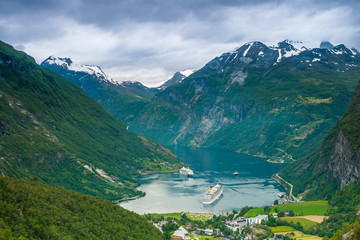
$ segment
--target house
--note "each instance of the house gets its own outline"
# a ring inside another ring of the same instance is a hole
[[[168,221],[164,221],[166,220],[163,221],[159,221],[158,224],[160,226],[167,225],[168,223]]]
[[[205,228],[204,233],[210,236],[213,235],[214,231],[211,229],[206,229]]]
[[[273,215],[274,218],[278,218],[278,213],[274,212]]]
[[[281,239],[283,236],[283,234],[277,234],[276,233],[275,238]]]
[[[284,210],[285,215],[288,216],[289,214],[289,210]]]
[[[231,220],[225,221],[226,228],[227,227],[231,229],[234,231],[238,230],[236,229],[241,229],[245,227],[247,225],[246,223],[246,219],[244,218],[238,218],[235,220]]]
[[[191,239],[188,232],[181,226],[174,232],[173,236],[172,234],[172,239],[180,239],[189,240]]]
[[[252,225],[261,224],[263,220],[264,221],[268,221],[268,215],[258,215],[258,216],[251,218],[246,218],[246,224],[248,225]]]

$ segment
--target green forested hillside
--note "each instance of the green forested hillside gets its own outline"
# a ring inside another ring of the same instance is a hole
[[[306,196],[309,199],[317,199],[326,197],[331,198],[335,191],[359,180],[360,178],[360,102],[360,85],[359,83],[355,95],[343,116],[325,137],[321,147],[308,156],[293,163],[284,168],[279,174],[294,185],[294,193],[300,193],[308,190]]]
[[[111,114],[117,118],[128,121],[134,117],[140,109],[142,109],[159,90],[155,88],[149,88],[138,82],[133,82],[127,81],[119,83],[114,81],[109,77],[97,66],[90,66],[73,63],[70,58],[62,58],[51,56],[41,63],[41,65],[52,70],[56,73],[78,86],[88,95],[98,102]],[[96,69],[98,70],[97,75],[93,72],[89,72],[89,68]],[[76,70],[72,69],[75,64]]]
[[[62,188],[45,185],[36,180],[22,179],[17,179],[6,177],[0,177],[0,239],[85,239],[151,239],[162,239],[161,232],[157,229],[143,217],[122,208],[106,200],[66,190]]]
[[[126,130],[123,122],[111,116],[102,107],[73,84],[47,69],[36,64],[32,58],[24,53],[15,50],[7,44],[0,42],[0,170],[3,175],[22,177],[36,176],[43,182],[64,187],[81,192],[113,200],[135,196],[142,193],[133,188],[138,185],[134,179],[138,172],[151,171],[166,171],[177,169],[180,163],[174,154],[166,148]]]
[[[327,211],[327,214],[329,217],[325,219],[322,223],[315,228],[311,230],[311,233],[321,236],[334,237],[331,239],[343,240],[342,235],[348,232],[352,229],[351,225],[355,224],[356,229],[357,237],[360,236],[360,231],[359,220],[357,220],[357,212],[360,208],[360,182],[358,181],[345,187],[340,191],[337,192],[334,196],[329,199],[329,204],[334,207]]]

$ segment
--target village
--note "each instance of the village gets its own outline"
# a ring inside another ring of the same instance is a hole
[[[231,236],[235,234],[239,235],[245,227],[250,227],[264,223],[268,220],[268,215],[257,215],[259,216],[249,218],[239,217],[235,219],[229,220],[225,217],[222,221],[226,230],[224,231],[220,228],[213,229],[211,228],[204,228],[206,229],[196,227],[192,221],[185,222],[185,227],[181,226],[177,229],[174,232],[171,236],[171,239],[188,239],[186,240],[195,239],[200,239],[196,237],[197,235],[202,236],[208,236],[217,237],[221,239],[237,239]],[[179,222],[173,219],[171,220],[163,220],[153,224],[163,233],[163,226],[170,224],[179,224]],[[251,239],[250,235],[245,239]],[[196,216],[200,217],[200,213]]]
[[[183,213],[161,214],[150,214],[146,215],[151,222],[166,236],[166,239],[196,239],[200,240],[213,239],[287,239],[301,239],[305,237],[310,240],[320,240],[320,237],[308,234],[310,228],[318,225],[322,220],[326,218],[325,213],[329,207],[326,203],[312,202],[298,202],[296,203],[289,203],[267,206],[260,208],[245,207],[238,211],[234,210],[229,213],[225,213],[218,215],[213,215],[209,213]],[[322,212],[311,213],[312,206],[324,204]],[[311,214],[319,214],[316,216]]]

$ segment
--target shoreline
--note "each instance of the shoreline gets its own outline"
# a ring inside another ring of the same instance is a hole
[[[180,171],[178,170],[174,170],[170,171],[147,171],[139,174],[141,175],[136,177],[136,178],[138,177],[145,176],[153,174],[158,174],[173,173]]]
[[[266,160],[267,162],[275,164],[282,164],[286,163],[283,159],[279,160],[281,161],[273,160],[269,158],[269,159]]]
[[[114,204],[118,204],[125,201],[129,201],[138,199],[146,196],[146,192],[142,192],[142,193],[136,196],[132,197],[124,198],[125,199],[120,199],[112,201]],[[171,173],[175,173],[179,171],[180,170],[175,170],[171,171],[150,171],[142,173],[140,173],[140,176],[136,176],[135,178],[141,177],[143,176],[147,176],[153,174],[160,174]],[[141,184],[139,183],[137,187],[134,189],[137,189]]]
[[[285,164],[290,163],[292,162],[287,162],[282,158],[279,159],[281,160],[273,159],[269,156],[265,155],[263,155],[251,154],[246,151],[245,152],[239,151],[234,151],[234,152],[243,154],[254,157],[258,158],[262,158],[263,159],[267,162],[275,164]]]
[[[112,201],[114,204],[118,204],[125,201],[135,200],[142,197],[146,196],[146,194],[147,193],[143,192],[141,194],[136,196],[123,199],[116,200]]]

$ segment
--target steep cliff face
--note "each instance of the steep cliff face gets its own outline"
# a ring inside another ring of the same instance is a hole
[[[347,110],[344,115],[337,123],[324,139],[322,146],[312,154],[288,166],[280,172],[283,177],[293,183],[295,192],[298,193],[308,190],[310,190],[307,195],[308,198],[321,198],[333,193],[337,190],[342,188],[356,181],[360,180],[360,84],[359,84],[354,97],[349,105]]]
[[[331,155],[331,159],[327,166],[328,171],[330,172],[333,177],[338,179],[341,188],[356,181],[360,179],[360,153],[353,150],[350,143],[346,138],[341,130],[339,130],[337,137],[335,141],[335,145],[333,147],[333,151]]]
[[[324,157],[320,163],[320,164],[324,164],[333,177],[338,180],[341,188],[360,179],[360,84],[356,91],[355,95],[343,117],[340,120],[329,135],[324,141],[324,145],[331,145],[331,155],[324,153]],[[322,152],[330,150],[329,148],[320,149]]]
[[[165,144],[212,147],[269,157],[278,161],[292,161],[312,152],[319,146],[324,136],[343,114],[353,95],[356,85],[360,78],[360,58],[358,52],[341,45],[330,48],[298,49],[285,40],[276,46],[267,46],[259,42],[252,42],[244,45],[232,52],[225,53],[215,58],[198,71],[186,78],[179,84],[167,88],[155,96],[129,124],[129,129]]]

